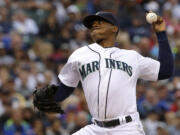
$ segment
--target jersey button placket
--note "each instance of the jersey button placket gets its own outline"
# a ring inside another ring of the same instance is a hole
[[[103,54],[101,54],[101,57],[102,59],[100,64],[101,70],[101,80],[99,94],[99,104],[100,102],[99,111],[100,111],[99,114],[101,119],[104,119],[105,110],[106,100],[106,94],[107,90],[108,82],[110,71],[110,69],[107,69],[106,66],[105,62],[105,58],[108,58],[109,54],[106,50],[106,53],[105,50]]]

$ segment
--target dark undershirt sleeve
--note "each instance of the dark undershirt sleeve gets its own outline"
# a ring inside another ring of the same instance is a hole
[[[165,31],[161,32],[156,33],[158,39],[159,47],[159,51],[158,60],[160,63],[160,68],[158,76],[158,80],[167,79],[172,76],[174,67],[173,55],[171,51],[170,46],[168,42],[168,39]]]
[[[55,100],[59,102],[63,101],[64,100],[72,94],[75,88],[71,87],[69,87],[65,85],[61,82],[57,87],[58,87],[58,89],[55,96]]]

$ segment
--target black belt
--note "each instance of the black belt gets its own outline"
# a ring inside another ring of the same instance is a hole
[[[114,127],[120,125],[121,125],[120,120],[118,119],[113,119],[115,120],[105,121],[101,121],[95,120],[95,124],[101,127]],[[125,122],[128,123],[132,121],[132,120],[131,116],[126,116],[125,118]]]

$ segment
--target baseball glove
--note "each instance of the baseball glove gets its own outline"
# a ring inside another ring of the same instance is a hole
[[[34,107],[38,109],[39,111],[44,112],[48,112],[61,113],[61,114],[65,112],[63,111],[58,103],[58,102],[55,101],[55,94],[58,89],[57,86],[53,85],[47,85],[46,87],[40,88],[36,88],[34,92],[33,93],[33,101]]]

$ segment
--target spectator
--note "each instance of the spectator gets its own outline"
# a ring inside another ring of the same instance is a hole
[[[130,36],[131,40],[136,43],[140,41],[138,40],[142,37],[149,37],[149,31],[147,27],[142,20],[142,17],[138,17],[136,16],[132,18],[132,26],[130,25],[128,29],[130,30],[128,31]]]
[[[76,5],[71,5],[67,7],[67,11],[69,18],[69,20],[74,22],[81,21],[79,20],[81,17],[81,13]]]
[[[32,76],[30,76],[29,72],[25,69],[23,70],[22,68],[22,71],[18,74],[18,78],[15,79],[15,87],[17,92],[22,94],[24,97],[28,99],[31,95],[32,94],[32,90],[35,89],[36,85],[37,85],[37,81],[32,78]]]
[[[177,90],[175,93],[175,101],[171,106],[171,111],[176,112],[178,112],[180,109],[180,90]]]
[[[145,93],[145,86],[140,82],[138,82],[137,85],[136,89],[137,89],[136,95],[137,97],[137,108],[140,113],[140,117],[143,118],[145,118],[145,113],[144,115],[143,110],[141,110],[142,105],[141,107],[143,101],[145,100],[145,95],[144,97]]]
[[[8,91],[8,95],[7,95],[9,99],[12,103],[12,107],[22,107],[22,108],[26,106],[26,101],[24,97],[23,98],[22,94],[18,93],[15,91],[15,87],[14,80],[13,79],[9,79],[6,83],[3,83],[5,84],[1,87],[4,88],[4,91],[5,89],[7,93]]]
[[[13,64],[14,64],[14,59],[11,54],[10,56],[7,51],[4,47],[3,43],[0,43],[0,65],[9,66]]]
[[[73,51],[77,49],[86,45],[88,45],[88,43],[86,41],[86,32],[85,28],[76,28],[76,30],[75,39],[70,41],[70,50]]]
[[[70,132],[74,129],[76,125],[75,124],[77,110],[76,109],[74,106],[69,105],[67,108],[66,112],[65,123],[65,128]]]
[[[169,135],[168,130],[167,132],[166,126],[158,126],[157,131],[157,135]]]
[[[43,119],[43,126],[46,128],[52,127],[51,126],[53,122],[55,118],[56,120],[58,118],[57,114],[53,113],[45,113],[45,115]]]
[[[176,128],[176,133],[173,135],[177,135],[180,134],[180,112],[179,110],[176,114],[177,119]]]
[[[52,84],[57,84],[57,81],[55,76],[53,72],[49,70],[46,70],[44,73],[45,81],[45,85]]]
[[[16,50],[21,50],[22,48],[22,50],[26,48],[24,48],[25,46],[23,43],[23,38],[19,33],[13,32],[11,34],[10,41],[11,45],[11,49]]]
[[[1,15],[0,22],[0,32],[5,33],[9,33],[12,29],[12,23],[9,16],[9,12],[7,8],[3,7],[0,7],[0,17]]]
[[[35,21],[27,16],[22,10],[18,10],[20,11],[16,11],[13,17],[13,29],[19,33],[25,35],[31,34],[34,35],[38,34],[38,32],[39,30]]]
[[[170,135],[175,135],[177,131],[176,130],[176,124],[177,122],[176,117],[176,113],[172,112],[166,112],[165,115],[165,122],[167,123],[167,127],[166,127]]]
[[[139,111],[141,116],[145,117],[149,116],[147,115],[152,112],[152,111],[158,113],[160,113],[160,107],[159,109],[157,102],[158,104],[158,98],[155,92],[156,91],[152,89],[148,89],[150,90],[147,90],[145,96],[145,100],[141,102],[141,104],[139,106]]]
[[[35,119],[35,113],[34,113],[34,110],[31,108],[30,107],[24,107],[24,109],[22,109],[22,112],[23,112],[23,120],[24,120],[29,123],[30,125],[33,125],[33,123],[35,123],[34,125],[37,123],[33,121],[36,121],[36,119]],[[38,121],[38,120],[37,120]],[[38,123],[38,122],[37,122]]]
[[[157,130],[160,123],[158,120],[159,120],[159,116],[156,111],[157,110],[152,110],[152,111],[148,113],[146,121],[145,119],[143,123],[144,126],[146,135],[157,135]]]
[[[51,11],[47,17],[45,21],[45,23],[44,23],[40,26],[40,30],[39,35],[46,40],[48,40],[52,42],[55,42],[56,39],[59,34],[60,30],[60,27],[57,20],[56,15],[56,11],[55,9]]]
[[[2,133],[3,129],[4,126],[6,122],[10,117],[12,110],[12,103],[9,99],[8,101],[4,101],[2,102],[2,106],[0,106],[2,108],[0,108],[2,112],[3,110],[3,114],[0,115],[0,135]],[[1,98],[1,94],[3,94],[2,92],[0,95]]]
[[[72,134],[84,127],[84,126],[88,124],[88,114],[85,112],[82,111],[78,112],[75,122],[75,126],[76,125],[72,131],[69,133]]]
[[[164,9],[167,10],[171,10],[172,12],[173,17],[178,19],[179,20],[180,19],[180,15],[178,13],[180,10],[180,5],[178,0],[171,0],[167,1],[164,5]]]
[[[140,50],[140,51],[143,55],[144,56],[150,56],[149,51],[150,53],[150,42],[149,38],[145,37],[144,37],[140,38],[140,39],[137,45]]]
[[[60,121],[58,119],[54,119],[52,123],[52,126],[51,127],[47,129],[46,134],[49,135],[68,135],[66,131],[62,128]]]
[[[22,114],[21,109],[17,108],[18,109],[13,109],[13,111],[11,113],[11,118],[8,120],[6,122],[3,129],[3,134],[6,135],[13,135],[17,134],[24,135],[34,135],[31,128],[29,124],[22,120]]]
[[[10,75],[7,68],[5,67],[0,67],[0,86],[2,87],[3,84],[7,82],[10,77]]]
[[[34,60],[42,62],[46,62],[47,59],[51,56],[53,52],[53,48],[52,44],[49,43],[42,40],[39,40],[39,39],[35,41],[32,49],[30,53],[32,53],[33,56],[34,54],[33,58],[34,56]],[[45,52],[47,53],[44,53]]]
[[[33,130],[35,135],[46,135],[45,130],[43,126],[43,124],[41,120],[42,119],[35,119],[33,123]],[[51,134],[46,134],[49,135]]]
[[[69,0],[62,0],[61,2],[59,1],[55,3],[57,11],[56,14],[58,22],[60,25],[63,25],[68,19],[66,8],[71,4],[71,1]]]
[[[170,110],[170,104],[172,103],[173,99],[171,99],[171,96],[168,92],[166,85],[160,85],[160,87],[159,85],[157,89],[158,99],[159,99],[158,103],[157,103],[159,108],[161,109],[161,113],[162,113],[166,112]]]

